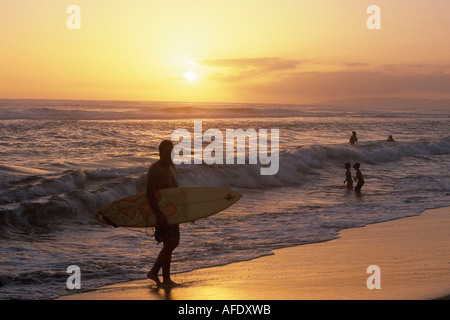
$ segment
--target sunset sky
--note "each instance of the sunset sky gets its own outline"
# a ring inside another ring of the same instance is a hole
[[[450,1],[446,0],[345,0],[188,0],[122,0],[6,0],[0,2],[0,98],[202,101],[277,103],[307,103],[361,97],[397,97],[439,99],[450,99]],[[371,16],[365,11],[373,3],[381,8],[381,30],[369,30],[365,21]],[[81,10],[81,29],[70,30],[66,24],[68,18],[67,7],[76,4]]]

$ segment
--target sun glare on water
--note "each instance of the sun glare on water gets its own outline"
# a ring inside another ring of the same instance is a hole
[[[191,71],[186,72],[183,77],[188,81],[191,82],[195,81],[197,79],[197,75],[194,71],[190,70]]]

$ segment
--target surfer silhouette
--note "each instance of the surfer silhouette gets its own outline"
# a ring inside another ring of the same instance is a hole
[[[349,140],[350,145],[351,144],[356,144],[354,143],[358,142],[358,139],[356,135],[356,131],[354,131],[353,130],[352,135]]]
[[[363,178],[362,174],[360,170],[360,165],[359,163],[355,163],[353,167],[356,171],[356,177],[353,179],[356,181],[358,181],[356,186],[354,190],[355,190],[356,193],[360,193],[361,191],[361,189],[365,182]]]
[[[178,187],[175,164],[174,166],[171,156],[173,145],[172,141],[168,140],[163,140],[159,146],[159,153],[160,159],[150,166],[147,175],[147,186],[146,193],[148,201],[152,210],[156,214],[157,222],[155,229],[155,238],[158,243],[162,242],[163,246],[152,268],[147,275],[148,278],[156,282],[157,285],[169,288],[178,284],[171,280],[170,273],[171,260],[174,249],[178,246],[180,238],[179,225],[169,225],[166,218],[159,208],[155,194],[158,190],[168,188]],[[162,267],[163,282],[161,282],[158,275]]]
[[[344,184],[347,183],[347,188],[348,190],[352,190],[353,188],[353,182],[351,173],[350,169],[351,165],[350,163],[345,163],[346,173],[346,181],[345,179]]]

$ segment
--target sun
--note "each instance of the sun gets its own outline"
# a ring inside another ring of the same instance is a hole
[[[186,72],[183,77],[188,81],[191,82],[195,81],[197,79],[197,75],[193,70],[189,70],[191,71]]]

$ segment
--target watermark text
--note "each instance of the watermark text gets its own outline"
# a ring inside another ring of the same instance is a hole
[[[175,146],[172,152],[172,160],[176,165],[181,164],[218,164],[246,164],[248,159],[249,164],[261,164],[260,175],[273,175],[277,173],[279,169],[279,129],[271,129],[270,132],[266,129],[260,129],[257,131],[254,129],[226,129],[225,140],[221,130],[215,129],[208,129],[203,133],[202,121],[195,121],[193,137],[187,129],[177,129],[173,132],[171,137],[172,141],[180,141]],[[208,143],[207,147],[203,148],[204,143]],[[269,142],[270,144],[270,155],[269,152]],[[192,154],[192,144],[194,152]]]

